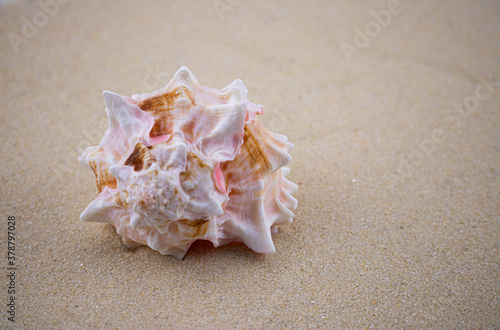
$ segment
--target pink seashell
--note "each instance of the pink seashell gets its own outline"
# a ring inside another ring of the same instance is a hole
[[[186,67],[181,67],[172,80],[164,89],[146,94],[137,94],[127,98],[108,91],[104,92],[109,125],[99,146],[88,147],[78,159],[88,165],[95,174],[99,195],[81,214],[81,220],[109,223],[113,224],[127,246],[147,245],[163,254],[182,259],[192,243],[197,239],[210,240],[216,247],[231,242],[242,242],[258,253],[270,253],[276,251],[271,236],[281,224],[291,222],[298,201],[292,195],[298,186],[285,178],[291,158],[288,153],[293,146],[285,136],[268,131],[255,117],[262,113],[262,106],[247,101],[247,90],[240,79],[221,90],[202,86]]]

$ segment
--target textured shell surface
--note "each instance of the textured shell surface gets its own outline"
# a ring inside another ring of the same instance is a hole
[[[259,254],[276,252],[271,235],[277,232],[277,226],[291,222],[298,201],[292,196],[298,186],[285,178],[290,169],[286,166],[291,160],[289,153],[292,147],[286,136],[268,131],[256,117],[263,112],[263,107],[249,102],[246,89],[241,80],[237,80],[221,90],[202,86],[187,67],[181,67],[166,87],[152,93],[136,94],[129,98],[104,90],[104,96],[109,125],[99,145],[87,148],[79,158],[81,163],[88,165],[95,175],[99,195],[81,214],[81,220],[108,223],[114,225],[128,247],[147,245],[163,254],[182,259],[193,242],[200,239],[211,241],[215,247],[232,242],[242,242]]]

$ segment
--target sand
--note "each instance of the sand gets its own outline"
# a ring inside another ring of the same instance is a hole
[[[1,147],[1,263],[7,274],[7,216],[16,216],[16,323],[8,321],[9,281],[4,275],[0,292],[0,328],[202,328],[499,328],[500,112],[500,3],[496,1],[402,1],[324,1],[74,1],[44,9],[37,1],[16,1],[0,7]],[[238,78],[244,80],[251,101],[265,105],[263,122],[269,129],[286,134],[294,144],[291,179],[299,185],[294,223],[282,227],[274,237],[277,253],[260,256],[241,244],[214,248],[207,242],[194,243],[182,262],[146,248],[127,250],[111,225],[80,222],[79,215],[98,194],[91,172],[76,162],[82,149],[98,143],[106,126],[102,91],[106,89],[124,95],[155,90],[163,87],[182,64],[188,66],[203,85],[221,88]]]

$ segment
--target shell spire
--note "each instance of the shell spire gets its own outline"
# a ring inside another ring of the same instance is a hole
[[[258,253],[270,253],[276,251],[271,237],[277,230],[277,226],[291,222],[298,201],[292,196],[298,187],[285,177],[290,170],[285,166],[292,160],[289,153],[293,146],[285,136],[268,131],[257,119],[263,107],[250,102],[247,97],[248,92],[240,79],[220,90],[202,86],[188,68],[182,66],[165,88],[146,94],[136,94],[129,98],[108,91],[104,93],[109,125],[99,146],[88,147],[78,159],[92,169],[95,175],[99,195],[81,214],[81,220],[113,224],[127,246],[147,245],[163,254],[182,259],[193,242],[199,239],[211,241],[216,247],[231,242],[242,242]]]

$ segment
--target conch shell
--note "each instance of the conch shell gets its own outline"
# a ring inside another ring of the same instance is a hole
[[[187,67],[181,67],[167,86],[161,90],[146,94],[137,94],[129,98],[107,91],[103,91],[109,123],[100,145],[87,148],[79,158],[80,162],[89,166],[95,174],[99,195],[81,214],[81,220],[113,224],[127,246],[147,245],[165,255],[170,255],[182,259],[193,242],[200,239],[211,241],[215,247],[231,242],[242,242],[258,253],[270,253],[276,251],[270,234],[276,233],[278,225],[291,222],[298,201],[292,195],[298,186],[284,177],[290,171],[286,166],[291,160],[289,152],[293,146],[285,136],[268,131],[255,116],[262,114],[263,107],[249,102],[246,89],[241,80],[237,80],[221,90],[202,86]]]

